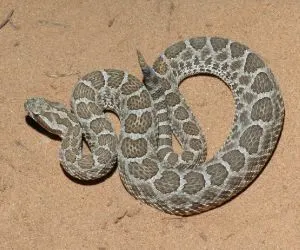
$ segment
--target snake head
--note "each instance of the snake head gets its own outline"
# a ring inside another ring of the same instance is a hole
[[[34,97],[26,100],[24,104],[25,111],[27,111],[29,116],[40,125],[48,131],[61,137],[62,136],[67,133],[68,127],[71,121],[70,116],[75,116],[66,109],[64,105],[56,102],[52,102],[40,97]]]

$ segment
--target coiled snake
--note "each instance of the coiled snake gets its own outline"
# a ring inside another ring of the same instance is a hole
[[[95,71],[84,76],[74,87],[71,103],[72,111],[67,110],[62,104],[49,101],[39,97],[28,99],[25,104],[25,108],[33,119],[50,132],[59,135],[62,139],[60,154],[60,161],[64,170],[70,175],[83,180],[98,179],[108,174],[113,168],[117,160],[121,179],[128,192],[138,199],[152,206],[171,214],[182,215],[197,214],[221,205],[245,189],[259,174],[272,154],[278,140],[284,120],[284,104],[278,86],[271,71],[258,55],[240,43],[217,37],[199,37],[178,42],[166,49],[151,67],[147,65],[142,55],[138,52],[139,61],[144,77],[144,84],[128,73],[113,69]],[[206,142],[196,120],[178,90],[178,86],[184,78],[202,73],[215,75],[224,81],[233,93],[236,110],[232,129],[225,143],[212,159],[206,161]],[[115,112],[121,120],[121,130],[118,138],[104,112],[107,110]],[[181,154],[176,154],[172,148],[172,132],[184,148]],[[92,154],[82,155],[82,134],[88,144]]]

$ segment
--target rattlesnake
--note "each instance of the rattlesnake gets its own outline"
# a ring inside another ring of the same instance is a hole
[[[278,86],[271,71],[257,54],[244,45],[227,39],[216,37],[198,37],[178,42],[167,48],[155,62],[153,68],[147,65],[142,55],[138,51],[138,58],[144,77],[144,84],[128,73],[113,69],[95,71],[84,76],[74,88],[71,103],[72,111],[68,111],[62,104],[49,101],[39,97],[28,99],[25,104],[25,108],[33,119],[49,131],[60,136],[62,141],[59,157],[63,168],[69,174],[79,179],[86,180],[101,178],[110,172],[117,161],[121,179],[128,192],[139,200],[168,213],[178,215],[190,215],[200,213],[221,205],[245,189],[260,173],[273,152],[281,132],[284,118],[284,104]],[[196,120],[178,90],[178,86],[182,80],[189,76],[203,73],[215,75],[224,81],[233,93],[236,109],[232,130],[225,143],[212,159],[205,162],[206,154],[206,142]],[[115,133],[111,124],[103,112],[107,110],[115,112],[122,123],[119,138]],[[176,136],[183,148],[182,154],[176,154],[172,148],[172,132]],[[82,155],[82,134],[85,138],[91,151],[90,155]]]

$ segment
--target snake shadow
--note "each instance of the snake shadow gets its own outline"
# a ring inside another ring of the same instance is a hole
[[[25,120],[28,126],[29,126],[35,130],[39,133],[53,140],[59,141],[62,139],[59,136],[51,133],[38,124],[35,120],[28,115],[26,117],[25,115]]]

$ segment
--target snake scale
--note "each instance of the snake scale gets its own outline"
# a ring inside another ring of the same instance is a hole
[[[139,63],[144,77],[144,84],[132,75],[116,69],[109,69],[90,73],[81,78],[74,88],[71,101],[71,112],[62,104],[50,101],[40,97],[29,98],[24,104],[29,116],[50,132],[59,135],[62,139],[59,156],[62,167],[69,175],[82,180],[89,180],[101,178],[111,172],[117,162],[121,179],[127,191],[136,198],[156,208],[171,214],[186,216],[200,213],[219,206],[243,191],[260,173],[273,153],[282,129],[284,117],[284,106],[280,91],[272,72],[258,55],[241,43],[218,37],[199,37],[177,42],[166,49],[158,58],[152,68],[147,64],[139,51],[138,54]],[[206,142],[199,125],[178,89],[180,82],[187,77],[200,74],[213,75],[223,80],[233,93],[235,104],[235,114],[232,129],[225,143],[212,159],[206,161]],[[121,128],[119,136],[115,134],[113,127],[104,111],[112,111],[120,118]],[[172,134],[174,134],[182,146],[182,151],[179,155],[172,150]],[[82,153],[82,136],[87,142],[91,153],[86,155]]]

